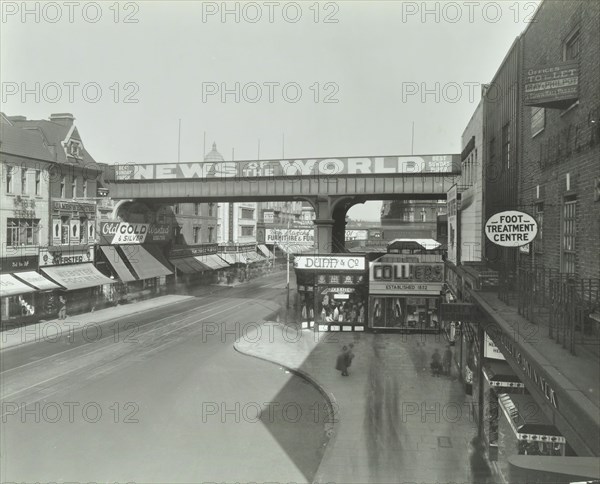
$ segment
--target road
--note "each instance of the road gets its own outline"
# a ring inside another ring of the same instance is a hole
[[[209,296],[196,297],[187,302],[145,313],[132,314],[127,320],[114,322],[104,338],[89,342],[79,335],[56,342],[42,342],[2,351],[2,396],[1,481],[152,482],[231,482],[239,481],[310,482],[320,462],[326,441],[323,422],[327,412],[314,410],[325,407],[325,401],[319,392],[303,380],[272,364],[237,353],[233,348],[234,339],[246,336],[247,329],[272,314],[285,296],[284,275],[275,275]]]

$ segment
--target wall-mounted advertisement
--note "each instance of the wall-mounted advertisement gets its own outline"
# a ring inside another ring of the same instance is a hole
[[[554,108],[560,108],[573,102],[579,98],[579,65],[577,61],[570,61],[553,65],[526,69],[524,75],[523,83],[524,87],[523,92],[524,92],[523,101],[524,105]]]
[[[506,360],[502,353],[495,344],[486,332],[485,334],[484,357],[489,358],[501,360]]]
[[[330,255],[326,256],[297,256],[294,261],[294,269],[305,269],[319,271],[334,271],[347,270],[362,271],[366,270],[366,261],[365,257],[355,256]]]
[[[158,243],[170,240],[171,229],[170,225],[162,224],[132,223],[122,222],[103,222],[100,226],[100,245],[125,245],[129,244]]]
[[[94,247],[92,246],[81,248],[70,247],[66,246],[58,250],[49,251],[48,248],[39,248],[39,267],[56,265],[75,264],[95,261],[94,260]]]
[[[314,243],[314,229],[265,229],[265,243],[268,244],[283,243],[287,242],[303,244],[310,244]]]
[[[367,240],[368,238],[368,230],[364,229],[366,230],[345,230],[345,240],[347,241],[362,240]]]
[[[272,211],[264,211],[263,214],[263,222],[271,224],[274,223],[274,212]]]

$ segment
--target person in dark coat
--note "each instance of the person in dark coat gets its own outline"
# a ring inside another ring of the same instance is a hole
[[[452,357],[453,357],[452,352],[449,345],[448,345],[444,353],[443,358],[443,370],[445,375],[450,375],[451,373]]]
[[[353,354],[354,343],[350,343],[348,346],[347,357],[347,367],[350,367],[353,359],[355,355]]]
[[[348,376],[348,371],[347,373],[349,359],[347,346],[344,346],[341,353],[338,356],[336,362],[336,370],[341,371],[341,376]]]
[[[431,361],[430,367],[433,374],[434,375],[436,376],[440,374],[442,370],[441,357],[440,353],[439,355],[439,351],[436,347],[432,356]]]

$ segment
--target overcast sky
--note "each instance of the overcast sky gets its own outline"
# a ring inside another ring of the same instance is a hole
[[[461,134],[480,98],[480,84],[490,81],[516,36],[522,32],[539,1],[508,1],[492,2],[358,2],[156,2],[3,2],[1,39],[2,109],[7,115],[24,115],[31,119],[47,119],[51,113],[72,112],[86,148],[97,161],[106,163],[171,162],[178,160],[179,119],[181,123],[180,161],[202,161],[205,132],[207,152],[214,141],[225,160],[257,159],[259,152],[262,159],[411,154],[411,125],[414,121],[414,154],[460,153]],[[378,220],[380,204],[374,202],[353,208],[350,217]]]

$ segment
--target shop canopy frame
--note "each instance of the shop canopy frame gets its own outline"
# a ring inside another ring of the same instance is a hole
[[[95,268],[92,263],[82,263],[80,264],[72,264],[42,267],[41,269],[47,277],[56,283],[62,286],[67,290],[73,290],[84,289],[117,282],[116,280],[108,278]]]
[[[36,292],[36,289],[23,282],[16,278],[15,278],[13,274],[0,274],[0,297],[7,297]]]
[[[18,279],[32,286],[40,291],[44,291],[62,289],[62,287],[35,271],[27,271],[23,272],[15,273],[13,275]]]

